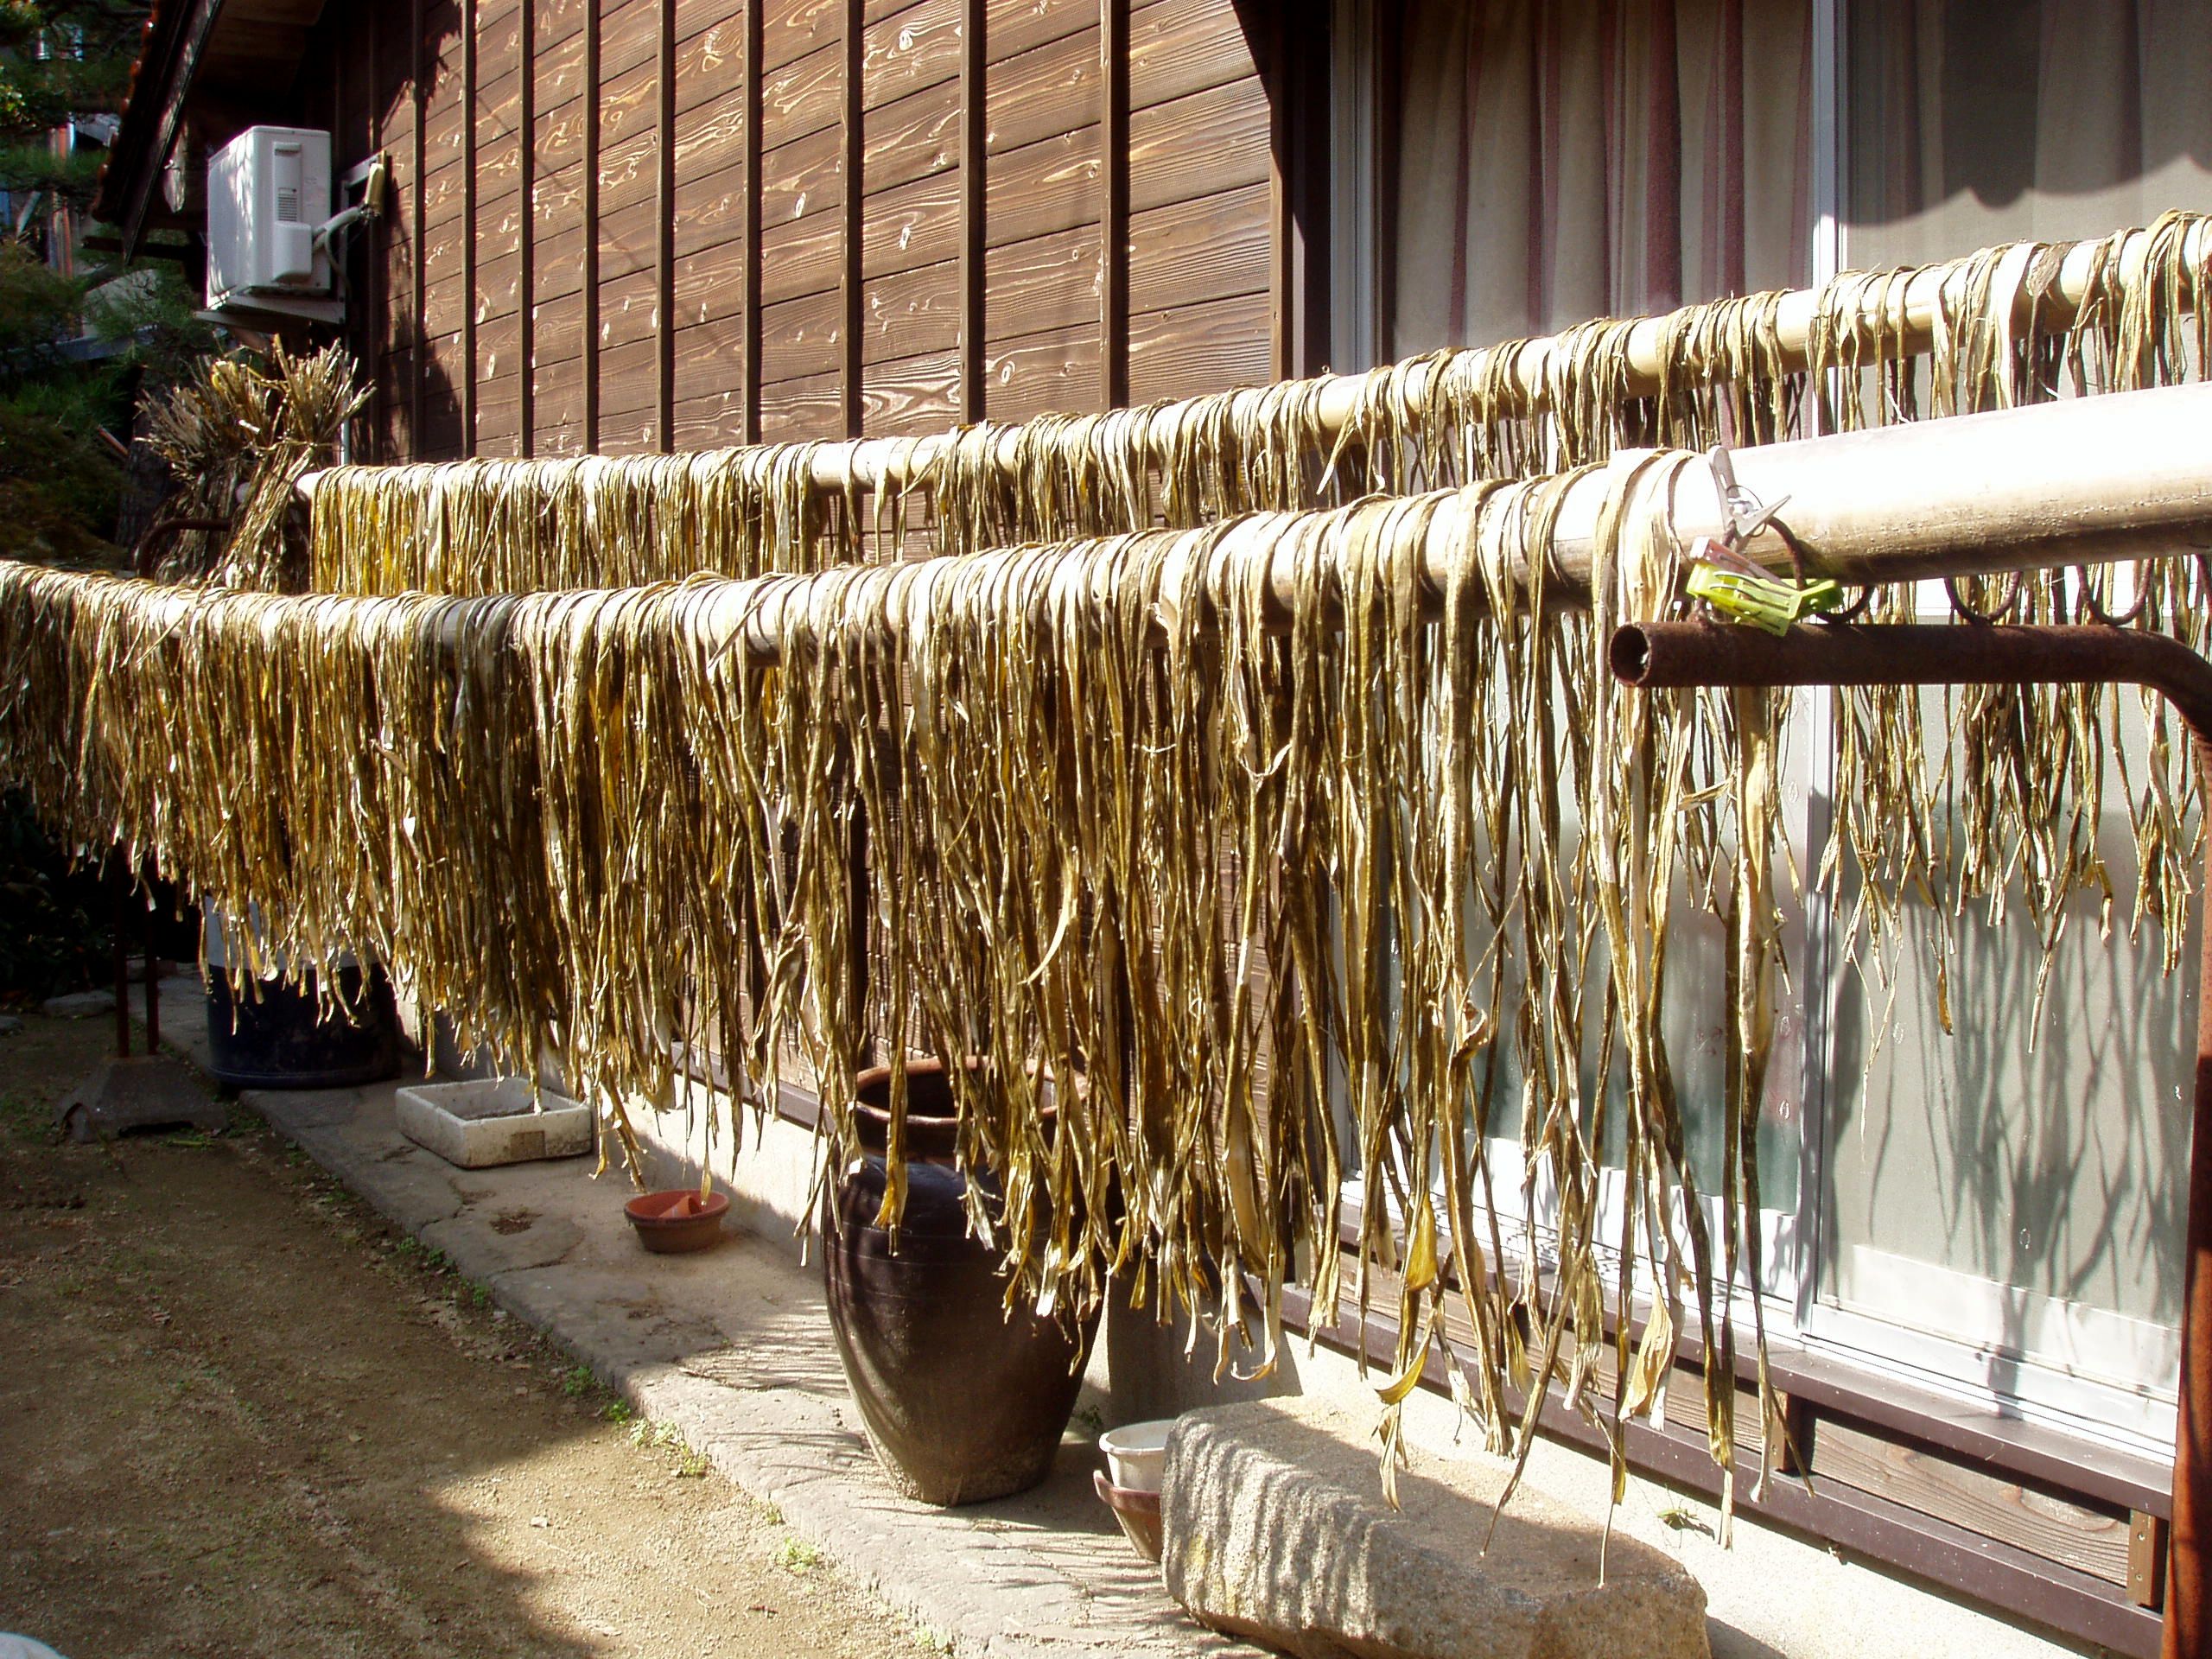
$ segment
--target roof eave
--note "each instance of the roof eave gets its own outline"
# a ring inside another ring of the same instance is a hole
[[[118,227],[124,258],[135,255],[174,143],[200,56],[221,13],[224,0],[156,0],[131,77],[130,92],[92,205],[93,215]]]

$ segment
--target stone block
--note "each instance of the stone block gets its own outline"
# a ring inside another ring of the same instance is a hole
[[[22,1020],[18,1016],[4,1014],[0,1014],[0,1037],[15,1034],[22,1028]]]
[[[116,1006],[113,992],[106,990],[89,990],[48,998],[41,1006],[41,1013],[50,1018],[75,1019],[112,1014]]]
[[[407,1138],[460,1167],[480,1168],[536,1160],[572,1156],[590,1151],[594,1143],[593,1115],[588,1106],[543,1090],[534,1110],[529,1083],[520,1077],[414,1085],[400,1089],[394,1098],[397,1126]]]
[[[1584,1516],[1522,1484],[1506,1508],[1487,1554],[1482,1545],[1510,1465],[1499,1459],[1449,1462],[1416,1452],[1398,1476],[1399,1510],[1384,1504],[1373,1427],[1315,1399],[1283,1399],[1195,1411],[1180,1417],[1168,1443],[1162,1497],[1163,1573],[1171,1592],[1204,1624],[1314,1659],[1708,1659],[1704,1591],[1664,1552],[1617,1533],[1605,1543],[1602,1516]]]
[[[172,1057],[157,1055],[106,1059],[58,1105],[55,1116],[73,1141],[83,1143],[138,1128],[189,1125],[213,1133],[226,1127],[227,1109],[210,1095],[195,1070]]]

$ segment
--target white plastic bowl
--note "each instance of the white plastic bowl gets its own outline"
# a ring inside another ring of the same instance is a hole
[[[1151,1493],[1160,1491],[1166,1440],[1173,1426],[1173,1420],[1157,1420],[1125,1425],[1103,1433],[1098,1444],[1108,1458],[1111,1484],[1125,1490]]]

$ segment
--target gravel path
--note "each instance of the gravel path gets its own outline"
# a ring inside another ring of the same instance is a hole
[[[224,1134],[131,1137],[107,1147],[60,1145],[47,1123],[52,1103],[105,1053],[111,1025],[31,1018],[0,1043],[0,1629],[39,1637],[73,1659],[165,1656],[631,1656],[634,1655],[915,1656],[941,1644],[873,1599],[659,1426],[636,1421],[598,1383],[241,1110]]]

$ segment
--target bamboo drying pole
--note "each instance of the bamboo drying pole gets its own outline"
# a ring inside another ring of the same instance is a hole
[[[2200,552],[2212,541],[2212,383],[2201,383],[1745,448],[1731,455],[1737,483],[1763,504],[1784,503],[1773,525],[1753,535],[1743,550],[1768,569],[1872,583]],[[1605,467],[1568,482],[1551,547],[1549,589],[1570,604],[1586,599],[1600,518],[1649,452],[1622,452]],[[755,661],[774,661],[783,633],[782,613],[827,577],[777,576],[729,582],[700,615],[716,639],[736,639]],[[1663,510],[1678,547],[1721,534],[1726,522],[1712,461],[1700,456],[1677,475]],[[1431,520],[1422,558],[1424,579],[1440,594],[1471,544],[1472,495],[1452,491]],[[1208,531],[1182,531],[1185,549],[1225,562],[1273,557],[1282,524],[1298,514],[1254,514],[1210,543]],[[949,556],[884,569],[880,579],[895,584],[892,619],[928,613],[926,589],[957,562]],[[1270,578],[1287,605],[1291,573],[1278,569]],[[999,551],[969,557],[1010,559],[1018,554]]]
[[[2109,257],[2125,278],[2141,270],[2158,232],[2139,227],[2126,233],[2114,253],[2110,238],[2075,243],[2061,257],[2054,277],[2038,285],[2024,280],[2044,245],[2021,243],[2008,249],[1998,271],[1998,284],[2018,292],[2013,326],[2055,333],[2071,322]],[[1319,424],[1331,434],[1340,432],[1357,413],[1373,381],[1369,374],[1326,374],[1310,379],[1213,394],[1099,416],[1136,422],[1156,455],[1181,428],[1227,404],[1256,410],[1290,397],[1313,396]],[[957,440],[957,431],[912,439],[866,439],[762,447],[760,450],[805,448],[813,484],[824,491],[876,491],[888,480],[922,475]],[[1870,281],[1862,296],[1862,315],[1907,354],[1927,350],[1935,334],[1942,296],[1972,281],[1976,261],[1969,257],[1923,267],[1891,284]],[[1418,399],[1431,376],[1443,371],[1475,377],[1493,352],[1510,353],[1514,378],[1531,395],[1553,381],[1560,358],[1575,349],[1573,333],[1412,360],[1402,365],[1404,397]],[[1696,306],[1631,324],[1625,340],[1625,379],[1632,395],[1656,391],[1669,340]],[[1782,296],[1777,315],[1775,348],[1784,369],[1802,369],[1829,288],[1795,289]],[[2212,219],[2197,219],[2185,230],[2186,264],[2193,270],[2212,255]],[[1009,424],[999,434],[995,461],[1012,469],[1024,427]],[[301,480],[300,491],[310,497],[321,474],[314,472]]]
[[[2212,381],[1746,448],[1730,455],[1738,485],[1780,513],[1744,545],[1745,556],[1770,571],[1833,577],[1849,583],[1885,582],[2196,553],[2212,547]],[[1017,560],[1020,549],[805,575],[699,581],[708,591],[694,613],[710,648],[734,645],[762,664],[778,660],[786,609],[804,604],[816,582],[865,579],[887,584],[888,623],[929,613],[928,589],[963,560]],[[1548,590],[1564,604],[1586,603],[1601,517],[1633,479],[1656,476],[1638,467],[1649,451],[1623,451],[1606,466],[1567,480],[1550,547]],[[1712,460],[1696,456],[1674,475],[1669,500],[1623,504],[1663,512],[1678,548],[1720,534],[1727,523]],[[1306,514],[1249,514],[1226,531],[1180,531],[1182,558],[1206,556],[1227,565],[1274,558],[1284,526]],[[1474,494],[1441,492],[1422,549],[1422,575],[1440,594],[1471,548]],[[324,595],[302,599],[334,615],[353,606],[388,606],[385,600]],[[156,597],[182,613],[199,600],[188,588]],[[1287,607],[1293,573],[1276,567],[1269,581]],[[1336,512],[1381,510],[1390,504],[1372,503]],[[1092,563],[1093,582],[1109,581],[1104,566]]]

